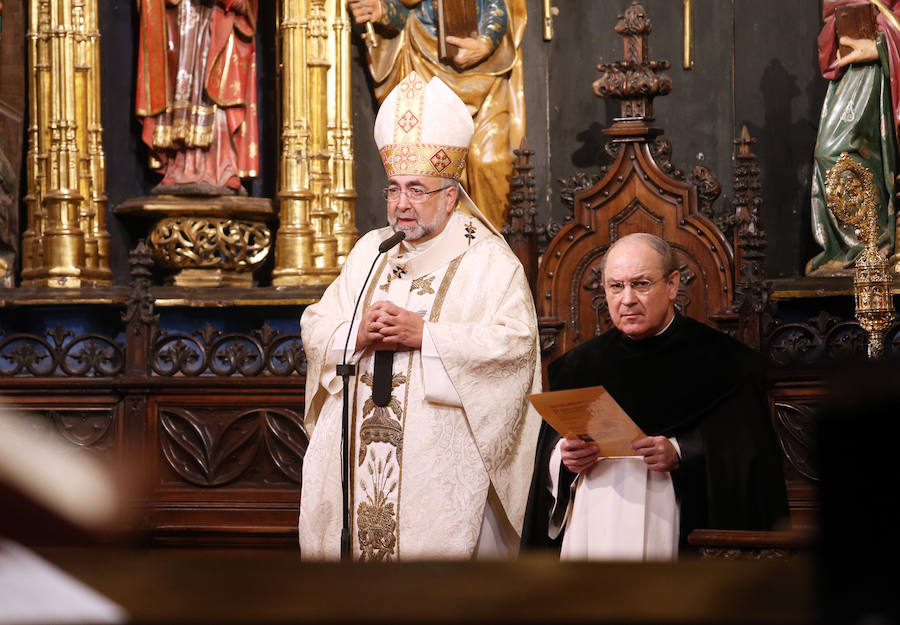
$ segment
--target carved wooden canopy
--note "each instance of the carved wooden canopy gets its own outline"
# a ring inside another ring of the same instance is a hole
[[[551,239],[538,269],[535,290],[545,363],[553,359],[574,346],[612,327],[600,276],[600,262],[611,244],[624,235],[639,232],[656,234],[672,245],[680,262],[681,284],[675,305],[684,314],[723,329],[737,321],[732,307],[735,287],[735,261],[732,246],[717,225],[701,212],[698,197],[704,198],[703,182],[685,182],[666,160],[669,144],[658,139],[662,131],[652,127],[652,97],[665,94],[668,90],[651,87],[672,85],[663,72],[668,62],[647,60],[647,41],[651,26],[642,7],[635,2],[621,17],[616,30],[625,38],[625,61],[598,67],[602,75],[593,88],[598,95],[622,100],[621,115],[605,132],[610,138],[609,150],[616,159],[596,183],[574,194],[573,218]]]
[[[653,160],[648,142],[630,137],[620,143],[616,161],[601,181],[575,195],[574,216],[549,243],[538,273],[536,288],[539,317],[545,338],[552,340],[544,357],[550,360],[581,342],[609,329],[610,321],[600,275],[600,263],[609,246],[619,238],[631,233],[644,232],[660,236],[672,245],[679,260],[681,284],[675,304],[682,313],[715,326],[737,317],[731,310],[734,287],[734,260],[732,248],[716,225],[698,211],[697,190],[695,186],[670,177]]]

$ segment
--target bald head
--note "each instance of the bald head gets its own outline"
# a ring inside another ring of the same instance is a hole
[[[623,244],[628,245],[640,242],[646,245],[658,256],[660,264],[661,270],[665,276],[678,269],[678,261],[671,246],[663,239],[655,235],[644,233],[632,233],[616,240],[610,247],[607,252],[601,260],[601,275],[604,274],[607,261],[610,255],[616,247]]]
[[[680,275],[677,269],[677,261],[671,248],[665,241],[653,235],[640,233],[626,236],[618,240],[611,246],[602,260],[601,267],[605,292],[612,322],[618,329],[631,338],[639,340],[659,334],[674,317],[674,302],[677,295]]]

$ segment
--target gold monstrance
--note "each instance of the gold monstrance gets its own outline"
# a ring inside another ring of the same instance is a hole
[[[846,153],[842,153],[836,164],[828,171],[826,179],[826,198],[828,206],[834,215],[846,225],[855,227],[857,235],[866,246],[855,262],[854,291],[856,306],[856,319],[869,336],[868,354],[869,358],[877,358],[884,354],[884,333],[895,317],[891,291],[892,283],[889,263],[878,251],[878,230],[875,193],[872,173]]]

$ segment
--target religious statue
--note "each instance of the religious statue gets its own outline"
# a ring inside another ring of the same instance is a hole
[[[369,68],[375,84],[375,94],[379,104],[408,73],[415,70],[426,82],[435,75],[451,87],[464,102],[472,115],[475,127],[463,181],[475,203],[498,228],[504,223],[514,150],[519,147],[524,133],[524,102],[521,45],[526,19],[526,0],[470,0],[476,4],[478,29],[472,36],[463,38],[448,36],[446,42],[460,48],[450,63],[441,62],[438,50],[438,0],[350,0],[350,8],[357,23],[374,22],[374,41],[369,41],[368,54]]]
[[[842,272],[852,265],[865,246],[852,227],[841,223],[828,208],[825,196],[826,174],[836,163],[841,153],[846,152],[873,173],[878,202],[878,248],[889,255],[895,251],[896,235],[895,173],[898,158],[897,127],[900,117],[900,0],[825,0],[823,7],[824,26],[818,38],[819,61],[823,76],[831,81],[824,101],[815,150],[811,200],[813,236],[823,251],[809,261],[805,269],[806,274]]]
[[[256,49],[255,42],[258,0],[138,0],[140,15],[140,46],[138,55],[136,113],[143,123],[142,139],[151,150],[150,166],[165,176],[152,193],[176,195],[210,195],[245,194],[240,179],[257,175],[259,157],[257,111]]]

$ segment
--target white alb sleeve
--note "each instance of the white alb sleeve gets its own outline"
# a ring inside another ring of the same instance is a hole
[[[343,360],[345,345],[347,344],[347,363],[353,363],[357,362],[362,352],[355,352],[356,342],[353,338],[357,336],[360,320],[356,319],[351,328],[350,322],[345,322],[336,329],[332,337],[320,378],[320,383],[323,388],[332,395],[336,394],[342,390],[342,381],[336,372],[336,365],[340,364]],[[346,343],[349,335],[350,343]]]
[[[423,383],[425,399],[430,402],[458,407],[463,407],[459,396],[448,375],[428,329],[429,324],[425,323],[422,334],[422,342],[421,355],[423,375]]]

